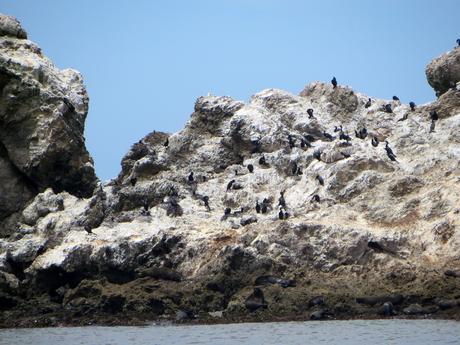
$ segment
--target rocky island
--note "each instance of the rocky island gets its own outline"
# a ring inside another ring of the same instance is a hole
[[[98,324],[141,324],[147,321],[216,322],[403,317],[460,319],[460,47],[433,60],[426,68],[427,79],[438,97],[432,103],[420,105],[402,103],[397,97],[390,101],[373,98],[340,84],[311,82],[297,96],[282,90],[268,89],[254,95],[247,104],[225,96],[198,97],[189,120],[182,130],[173,134],[153,131],[134,144],[122,160],[118,177],[105,183],[97,179],[83,135],[89,100],[81,76],[75,69],[58,70],[36,44],[27,39],[27,33],[13,16],[0,15],[0,327],[18,327]]]

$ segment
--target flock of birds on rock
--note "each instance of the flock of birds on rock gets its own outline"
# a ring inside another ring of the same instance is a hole
[[[344,131],[342,125],[334,127],[335,136],[323,130],[321,139],[326,140],[331,142],[337,139],[341,140],[341,146],[351,146],[352,137]],[[310,148],[315,147],[311,144],[318,139],[311,135],[305,134],[299,139],[288,133],[287,141],[291,149],[298,146],[300,140],[300,148]],[[284,196],[285,190],[280,192],[278,203],[278,218],[285,221],[290,215],[287,211],[286,201]],[[255,209],[257,213],[265,214],[271,211],[272,207],[272,199],[264,198],[262,201],[256,200]],[[232,212],[231,208],[227,207],[224,211],[221,222],[231,217],[237,217],[250,210],[253,207],[243,207],[239,210]],[[393,162],[397,162],[395,153],[390,146],[389,142],[385,140],[385,149],[387,157]],[[355,137],[364,140],[369,136],[368,130],[364,127],[355,130]],[[243,185],[232,179],[227,184],[226,191],[243,189]],[[429,112],[431,121],[430,132],[434,132],[436,120],[440,119],[435,109]],[[291,163],[290,172],[294,176],[303,174],[301,167],[295,162]],[[251,153],[261,153],[260,144],[256,139],[252,141],[253,148]],[[261,167],[270,167],[264,155],[262,154],[259,159],[258,162]],[[384,104],[380,110],[389,113],[394,113],[391,104]],[[209,200],[209,196],[200,196],[199,198],[204,202],[204,206],[210,211]],[[193,171],[187,176],[187,184],[196,184]],[[318,203],[322,200],[317,193],[311,196],[311,203]],[[321,151],[315,150],[312,157],[322,162]],[[376,148],[379,144],[379,141],[374,135],[371,139],[371,145]],[[308,108],[307,113],[309,119],[315,118],[313,108]],[[324,179],[319,174],[315,178],[321,186],[324,186]],[[250,174],[254,172],[255,168],[253,164],[248,164],[246,167]],[[331,83],[334,89],[338,86],[337,79],[333,76]],[[364,106],[368,109],[372,104],[372,99],[369,97]],[[415,103],[411,101],[409,104],[411,111],[415,111],[416,107]],[[407,120],[409,114],[406,113],[398,122]],[[351,155],[345,152],[340,152],[344,158],[349,158]],[[393,101],[400,101],[397,96],[393,96]],[[238,175],[238,171],[235,171],[235,175]],[[194,190],[193,195],[195,196]]]
[[[163,202],[166,206],[167,216],[181,216],[183,212],[179,202],[179,193],[172,187],[170,192]],[[186,182],[191,188],[191,192],[194,198],[201,200],[207,211],[211,211],[209,196],[196,194],[197,182],[198,182],[192,170],[186,178]],[[256,199],[255,211],[259,214],[266,214],[272,210],[272,198],[264,198],[261,203]],[[278,201],[278,218],[285,221],[290,215],[287,211],[287,207],[284,195],[284,189],[280,194]],[[343,131],[342,125],[334,127],[334,133],[338,133],[339,140],[342,140],[341,146],[349,146],[352,139],[348,134]],[[251,207],[242,207],[240,210],[232,212],[231,208],[227,207],[221,219],[223,221],[230,217],[237,217],[253,208]],[[309,134],[305,134],[300,140],[300,148],[310,148],[314,147],[311,143],[318,139]],[[431,110],[429,114],[431,121],[429,132],[434,132],[439,116],[436,110]],[[243,185],[233,179],[227,183],[226,191],[243,189]],[[395,153],[391,149],[387,140],[385,140],[385,150],[388,157],[392,162],[397,162]],[[369,134],[366,128],[355,129],[355,136],[362,140],[366,139]],[[291,167],[291,171],[292,175],[303,175],[302,170],[295,161]],[[260,144],[256,139],[252,141],[253,148],[251,153],[261,153]],[[287,139],[291,149],[296,147],[296,139],[293,135],[289,134]],[[257,163],[262,167],[269,167],[269,163],[266,160],[265,156],[262,154]],[[141,212],[142,215],[150,216],[149,207],[148,202],[144,202]],[[338,138],[324,131],[321,133],[327,141],[333,141]],[[388,113],[394,113],[390,103],[382,106],[381,111]],[[318,203],[322,200],[317,193],[311,196],[311,203]],[[321,155],[321,151],[315,150],[312,157],[322,162]],[[313,108],[308,108],[307,112],[309,120],[315,118]],[[371,146],[378,147],[379,141],[375,136],[371,138]],[[324,186],[324,178],[317,174],[315,178],[321,186]],[[364,106],[366,109],[372,106],[372,99],[369,97]],[[129,179],[129,183],[134,187],[137,182],[137,178],[133,177]],[[336,77],[333,77],[331,81],[334,90],[338,85]],[[248,163],[247,168],[250,174],[254,172],[254,165]],[[396,121],[399,122],[407,120],[409,113],[405,113],[403,117]],[[411,101],[409,104],[411,111],[415,111],[416,107],[415,103]],[[85,225],[84,230],[90,234],[92,234],[91,226]],[[344,158],[349,158],[351,155],[344,152],[340,152]],[[167,137],[163,145],[165,147],[169,147],[169,140]],[[240,222],[244,225],[257,221],[257,219],[250,221]],[[451,82],[451,88],[457,89],[456,83]],[[393,96],[393,101],[399,101],[398,96]],[[207,180],[205,175],[200,177],[203,182]],[[460,48],[460,39],[455,40]],[[234,175],[238,175],[237,170]]]
[[[182,216],[182,210],[179,204],[179,196],[176,190],[172,190],[164,202],[167,204],[167,215],[172,216]],[[201,200],[208,211],[212,211],[209,204],[209,196],[205,195],[198,196],[196,193],[196,187],[197,181],[192,170],[186,178],[187,185],[194,186],[191,190],[193,196]],[[288,212],[283,189],[280,193],[278,201],[278,218],[283,221],[290,216]],[[257,199],[255,209],[257,213],[266,214],[271,210],[272,198],[264,198],[261,203]],[[338,133],[339,140],[342,140],[341,146],[350,146],[352,138],[348,134],[343,131],[342,125],[334,127],[334,133]],[[240,210],[232,212],[231,208],[227,207],[221,219],[223,221],[230,217],[240,216],[252,208],[243,206]],[[314,147],[311,143],[318,139],[309,134],[305,134],[300,140],[300,148],[310,148]],[[436,123],[439,119],[438,113],[432,109],[429,114],[431,121],[429,132],[434,132]],[[393,162],[397,162],[395,154],[389,145],[389,141],[385,140],[385,150],[388,158]],[[227,184],[226,191],[242,189],[244,187],[233,178]],[[366,128],[364,127],[355,130],[355,136],[361,140],[365,140],[369,134]],[[295,162],[293,162],[290,170],[293,176],[303,174],[301,167]],[[323,139],[332,142],[338,138],[334,136],[324,130],[322,133]],[[261,153],[259,141],[253,139],[252,144],[253,148],[251,153]],[[288,134],[287,139],[291,149],[296,147],[296,139],[293,135]],[[270,167],[264,155],[262,154],[257,163],[262,167]],[[389,113],[394,113],[390,103],[382,106],[380,110]],[[314,194],[310,201],[318,204],[321,200],[319,194]],[[313,151],[313,158],[322,161],[320,150]],[[313,108],[308,108],[307,112],[309,120],[315,118]],[[150,215],[149,206],[146,202],[143,207],[142,213],[146,215]],[[371,139],[371,146],[378,147],[379,141],[374,135]],[[324,178],[317,174],[315,178],[321,186],[324,186]],[[339,85],[335,76],[334,76],[331,81],[334,90]],[[369,97],[364,106],[366,109],[372,106],[372,99]],[[254,165],[249,163],[246,167],[250,173],[254,173]],[[409,113],[405,113],[403,117],[397,120],[398,123],[407,120]],[[130,185],[135,186],[138,179],[134,177],[130,179]],[[412,100],[409,105],[411,111],[415,111],[416,105]],[[350,154],[344,152],[340,152],[344,158],[349,158]],[[396,96],[392,96],[393,101],[399,102],[401,100]],[[169,147],[168,137],[162,146]],[[460,47],[460,38],[455,41]],[[202,180],[206,182],[206,177],[202,175]],[[457,87],[452,82],[452,88]],[[248,221],[244,224],[249,224],[253,221]],[[238,175],[238,171],[235,171],[235,175]],[[90,234],[91,231],[85,227]]]

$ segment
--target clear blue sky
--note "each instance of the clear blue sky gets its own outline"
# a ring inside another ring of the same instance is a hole
[[[434,93],[426,81],[424,71],[426,65],[432,58],[453,47],[460,34],[460,0],[367,0],[306,1],[286,0],[167,0],[149,1],[81,0],[77,1],[41,0],[0,0],[0,12],[16,16],[22,23],[29,35],[60,68],[72,67],[82,72],[90,97],[90,109],[85,129],[87,146],[94,159],[97,173],[102,180],[115,177],[120,170],[120,161],[131,145],[152,130],[174,132],[181,129],[192,112],[195,99],[210,92],[216,95],[228,95],[241,100],[248,100],[251,95],[267,88],[281,88],[297,94],[308,83],[315,80],[329,81],[334,74],[339,82],[374,97],[387,98],[398,95],[403,102],[425,103],[434,99]]]

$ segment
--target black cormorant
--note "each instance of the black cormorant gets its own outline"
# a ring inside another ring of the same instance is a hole
[[[334,76],[331,81],[331,82],[333,86],[333,88],[336,88],[337,86],[337,81],[335,76]]]

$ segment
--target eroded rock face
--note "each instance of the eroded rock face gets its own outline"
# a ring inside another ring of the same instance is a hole
[[[72,69],[59,70],[43,55],[39,47],[27,39],[26,33],[14,18],[0,15],[0,173],[3,181],[9,181],[0,185],[0,221],[13,213],[21,210],[28,200],[38,192],[50,187],[56,192],[66,191],[80,197],[87,197],[91,195],[96,185],[96,179],[91,158],[86,150],[83,137],[84,123],[88,109],[88,97],[80,74]]]
[[[435,102],[412,109],[402,102],[375,99],[366,107],[369,97],[344,86],[313,82],[298,95],[275,89],[263,90],[245,103],[226,97],[208,96],[198,98],[189,121],[179,133],[152,132],[135,144],[122,160],[122,171],[116,179],[99,185],[91,199],[82,199],[58,188],[42,190],[20,214],[14,236],[0,241],[0,270],[10,295],[12,282],[32,296],[50,296],[55,309],[78,313],[130,313],[151,312],[152,317],[175,315],[179,310],[186,314],[233,315],[315,315],[319,318],[382,313],[383,303],[394,305],[386,315],[401,314],[409,305],[419,303],[423,310],[437,310],[435,299],[450,300],[449,315],[459,315],[456,299],[460,281],[453,273],[459,270],[460,155],[459,146],[460,105],[459,92],[453,89],[446,92]],[[256,308],[249,308],[247,302],[256,287],[263,299]],[[440,113],[434,130],[430,132],[432,109]],[[368,304],[357,304],[357,298],[376,302]],[[391,104],[392,113],[384,110],[386,104]]]
[[[460,47],[457,47],[452,50],[443,54],[432,61],[426,68],[426,73],[427,79],[430,85],[436,91],[436,95],[439,96],[443,94],[448,90],[457,88],[457,83],[460,82]]]

